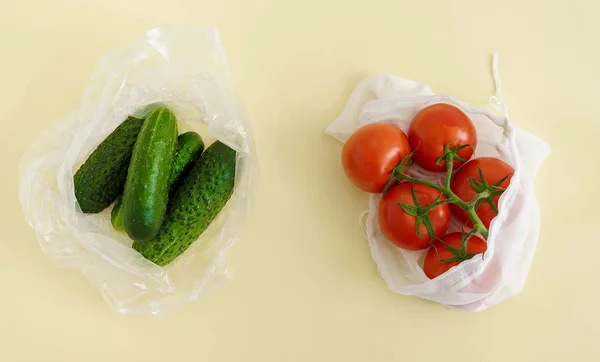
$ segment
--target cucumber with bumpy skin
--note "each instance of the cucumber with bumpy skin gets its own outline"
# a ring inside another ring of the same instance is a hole
[[[178,136],[177,141],[177,149],[170,181],[171,189],[175,186],[179,178],[184,172],[197,158],[204,150],[204,143],[200,135],[195,132],[187,132]]]
[[[112,204],[123,191],[127,176],[127,172],[135,142],[145,120],[133,117],[129,117],[121,124],[98,146],[74,175],[74,186],[75,196],[83,213],[98,213]]]
[[[148,240],[153,238],[157,233],[163,221],[167,205],[172,169],[177,143],[177,121],[174,113],[164,106],[160,106],[152,111],[146,119],[139,134],[133,150],[123,194],[123,227],[132,240]]]
[[[147,259],[160,266],[167,265],[181,254],[206,230],[226,204],[233,192],[234,187],[236,160],[236,152],[232,149],[219,141],[210,146],[195,162],[191,169],[182,179],[170,198],[165,220],[157,235],[150,241],[135,241],[132,246]]]
[[[203,151],[204,149],[204,142],[198,133],[194,132],[187,132],[178,136],[177,141],[177,148],[170,180],[170,189],[172,191],[178,179],[182,174]],[[111,222],[115,231],[124,232],[124,229],[122,215],[122,197],[119,197],[116,202],[111,213]]]

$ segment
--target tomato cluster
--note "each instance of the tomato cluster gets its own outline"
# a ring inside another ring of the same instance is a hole
[[[502,160],[490,157],[472,158],[477,146],[477,134],[474,124],[465,112],[455,106],[445,103],[438,103],[422,109],[413,119],[407,135],[395,125],[387,123],[375,123],[361,127],[345,143],[342,152],[342,165],[347,176],[356,186],[369,193],[383,193],[378,210],[378,220],[382,232],[390,242],[405,250],[423,250],[428,248],[423,265],[424,273],[432,280],[460,263],[486,251],[488,230],[492,220],[498,213],[498,202],[501,194],[509,185],[514,169]],[[410,176],[409,169],[414,164],[430,172],[446,172],[446,182],[442,185]],[[452,214],[463,224],[462,232],[447,233]]]

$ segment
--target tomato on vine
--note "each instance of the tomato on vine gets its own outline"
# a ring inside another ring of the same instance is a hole
[[[453,159],[453,167],[458,167],[471,158],[477,145],[477,136],[475,127],[467,114],[455,106],[445,103],[438,103],[422,109],[414,118],[409,128],[408,135],[410,146],[414,150],[413,159],[415,163],[427,170],[438,172],[446,170],[445,154],[447,145],[451,149],[456,149],[455,155]]]
[[[433,240],[444,235],[449,225],[451,212],[445,196],[438,190],[425,185],[407,182],[403,182],[388,189],[380,202],[378,213],[378,219],[381,230],[387,239],[399,247],[409,250],[421,250],[430,246]]]
[[[509,185],[515,170],[505,162],[499,159],[491,157],[481,157],[469,161],[454,174],[451,184],[451,191],[462,200],[467,202],[471,200],[480,193],[487,191],[489,196],[480,199],[474,206],[477,215],[488,230],[492,220],[498,213],[498,202],[502,193]],[[466,211],[455,205],[452,205],[452,210],[459,220],[472,227],[473,223]]]
[[[462,262],[469,259],[478,254],[484,253],[487,249],[487,243],[481,238],[475,235],[468,237],[460,232],[454,232],[446,235],[431,247],[427,253],[424,260],[423,269],[428,278],[433,279],[449,270],[453,267],[458,265]]]
[[[345,143],[342,150],[342,165],[347,176],[358,188],[371,193],[379,193],[383,191],[391,177],[393,169],[411,152],[408,140],[404,132],[395,125],[384,123],[375,123],[360,127]]]

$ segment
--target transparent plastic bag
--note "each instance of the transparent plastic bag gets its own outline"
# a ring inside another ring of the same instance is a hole
[[[484,258],[477,256],[463,263],[431,281],[422,270],[422,261],[426,251],[409,251],[401,249],[389,242],[381,232],[378,223],[378,206],[381,199],[381,194],[371,194],[366,228],[366,235],[380,274],[390,289],[397,293],[416,296],[468,311],[481,311],[519,293],[522,289],[532,262],[538,239],[540,215],[533,185],[539,166],[550,152],[549,146],[539,138],[512,126],[502,99],[495,58],[494,72],[498,94],[489,100],[497,110],[504,112],[504,116],[500,117],[485,109],[478,108],[447,95],[434,95],[427,85],[389,75],[377,75],[366,78],[358,85],[349,99],[342,113],[325,131],[343,143],[361,126],[377,122],[393,123],[407,133],[411,121],[419,110],[434,103],[445,102],[458,106],[470,116],[477,129],[478,141],[475,157],[487,156],[500,158],[514,167],[515,172],[509,187],[503,194],[499,202],[500,213],[491,223],[487,251]],[[410,174],[442,184],[446,173],[430,173],[413,165]],[[460,230],[458,221],[453,218],[448,232]]]
[[[42,250],[57,266],[78,269],[99,288],[103,296],[115,311],[125,314],[161,314],[182,306],[218,286],[228,279],[226,257],[228,249],[236,239],[244,220],[250,209],[259,178],[258,162],[251,127],[232,90],[225,56],[216,30],[193,28],[150,29],[142,40],[115,50],[103,57],[86,90],[79,108],[61,118],[42,132],[24,154],[20,164],[20,182],[19,195],[27,221],[35,231]],[[113,230],[110,221],[110,207],[99,214],[82,214],[74,197],[73,174],[97,146],[129,115],[143,116],[157,103],[165,104],[173,110],[179,120],[179,132],[193,130],[201,134],[207,146],[217,138],[237,151],[234,194],[214,222],[186,252],[164,268],[149,262],[131,247],[132,242],[128,237]]]

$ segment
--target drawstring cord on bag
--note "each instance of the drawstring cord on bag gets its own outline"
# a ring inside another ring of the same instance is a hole
[[[495,95],[489,98],[489,104],[498,112],[503,113],[509,121],[508,110],[508,106],[504,102],[504,97],[501,86],[501,82],[499,74],[498,66],[499,62],[499,54],[494,52],[493,57],[492,69],[495,88]]]
[[[519,154],[519,150],[515,142],[515,137],[511,137],[513,130],[509,116],[508,107],[504,102],[504,100],[499,73],[499,57],[498,53],[494,53],[493,56],[492,70],[496,95],[489,98],[489,104],[498,112],[503,114],[505,118],[504,132],[504,136],[510,146],[511,151],[512,151],[510,156],[513,160],[513,163],[515,167],[515,172],[513,175],[511,183],[517,183],[518,185],[520,174],[519,163],[515,161],[520,159]],[[505,193],[505,197],[508,197],[508,193]]]
[[[492,70],[495,87],[495,95],[489,98],[489,104],[498,112],[503,114],[505,118],[505,124],[503,125],[505,138],[508,139],[510,138],[509,129],[510,120],[509,116],[508,107],[504,102],[504,96],[502,90],[500,78],[499,73],[499,54],[494,52],[493,57]]]

